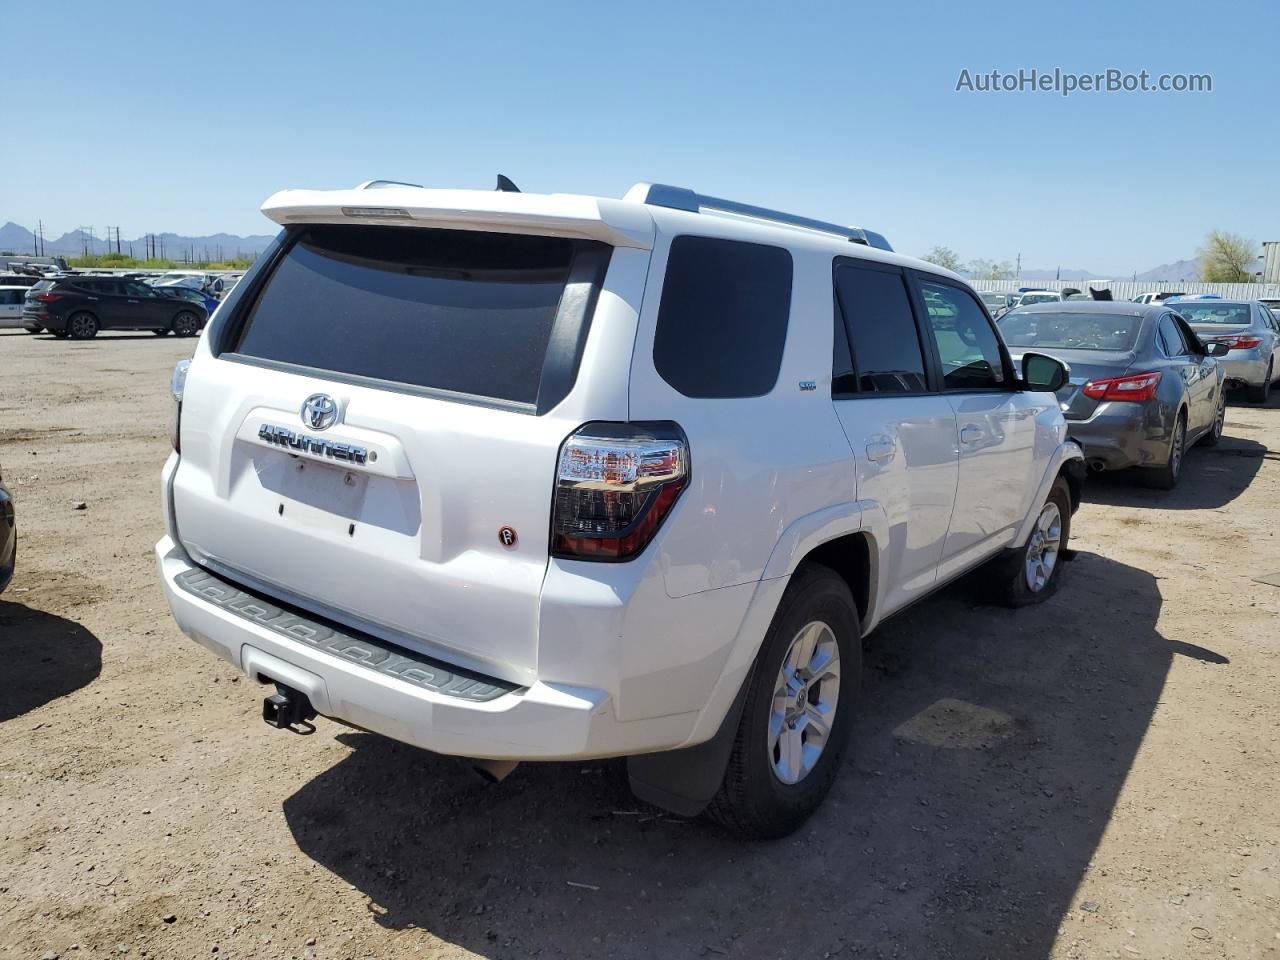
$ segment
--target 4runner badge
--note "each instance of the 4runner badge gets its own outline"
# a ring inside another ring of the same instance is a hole
[[[322,456],[346,463],[365,465],[369,458],[367,449],[359,446],[331,441],[294,432],[283,427],[270,424],[263,424],[259,427],[258,438],[267,443],[291,450]]]

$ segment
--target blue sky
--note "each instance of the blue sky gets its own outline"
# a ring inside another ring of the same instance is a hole
[[[184,11],[174,3],[1,3],[6,37],[33,39],[5,45],[3,86],[11,118],[32,111],[0,152],[0,218],[31,226],[41,217],[50,236],[83,224],[118,224],[126,238],[147,231],[273,233],[257,207],[276,188],[345,186],[373,176],[487,189],[500,170],[526,190],[620,195],[636,180],[654,180],[879,230],[905,253],[945,244],[962,255],[1121,275],[1192,255],[1209,228],[1231,230],[1260,241],[1280,238],[1280,23],[1274,3],[859,3],[437,4],[415,2],[282,4],[225,2]],[[1040,70],[1210,73],[1212,94],[956,93],[959,72]]]

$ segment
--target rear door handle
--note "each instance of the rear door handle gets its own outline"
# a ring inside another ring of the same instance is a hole
[[[965,444],[972,444],[977,443],[985,439],[986,435],[985,431],[981,428],[975,425],[968,425],[961,429],[960,436],[961,442]]]
[[[866,444],[866,453],[868,460],[878,463],[892,460],[896,451],[896,445],[890,438],[874,438]]]

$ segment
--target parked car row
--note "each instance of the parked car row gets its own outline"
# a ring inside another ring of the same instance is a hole
[[[164,287],[148,285],[140,280],[112,276],[72,275],[38,282],[24,291],[21,312],[21,325],[32,334],[47,331],[59,338],[90,339],[103,330],[149,330],[158,335],[195,336],[202,330],[211,312],[208,298],[199,292],[185,287]]]

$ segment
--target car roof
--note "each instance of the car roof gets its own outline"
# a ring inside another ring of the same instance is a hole
[[[1163,312],[1170,309],[1163,305],[1147,305],[1134,303],[1130,301],[1069,301],[1042,303],[1017,308],[1004,316],[1044,313],[1061,314],[1068,313],[1091,314],[1118,314],[1136,316],[1143,316],[1152,312]]]
[[[435,227],[571,236],[602,241],[614,246],[652,249],[658,230],[670,236],[686,234],[771,244],[795,251],[814,251],[916,269],[972,286],[969,280],[946,268],[876,246],[857,243],[845,236],[775,220],[721,210],[713,205],[697,211],[645,201],[652,184],[638,183],[621,199],[583,195],[424,188],[411,184],[371,181],[349,190],[283,190],[263,202],[262,213],[282,226],[314,223]]]

